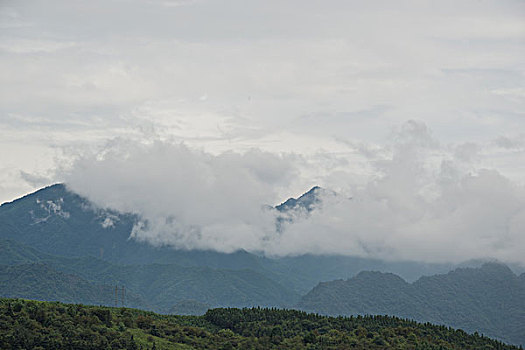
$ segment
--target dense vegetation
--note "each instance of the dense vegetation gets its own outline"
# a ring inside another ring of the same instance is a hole
[[[411,285],[396,275],[376,272],[363,272],[351,279],[321,283],[304,297],[298,305],[301,309],[328,315],[385,314],[440,324],[445,324],[472,332],[477,331],[516,344],[525,344],[525,286],[523,275],[519,278],[506,265],[495,263],[486,263],[480,268],[468,268],[458,269],[447,274],[422,277]]]
[[[392,317],[380,316],[337,318],[326,317],[293,310],[261,309],[211,309],[203,316],[176,316],[160,315],[135,309],[72,305],[16,299],[0,299],[0,348],[7,349],[218,349],[430,349],[519,349],[476,334],[472,335],[446,327],[423,324]]]

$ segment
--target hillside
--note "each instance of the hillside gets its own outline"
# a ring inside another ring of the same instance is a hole
[[[94,297],[82,298],[74,290],[97,291],[96,285],[113,286],[125,286],[130,293],[134,293],[147,301],[132,305],[166,313],[175,304],[189,300],[194,300],[200,303],[215,306],[230,306],[241,307],[261,305],[266,306],[282,306],[292,305],[300,299],[299,295],[259,273],[248,270],[230,270],[196,266],[185,267],[173,264],[119,265],[91,257],[74,258],[62,257],[45,254],[16,242],[7,240],[0,240],[0,247],[8,247],[3,250],[2,260],[13,266],[0,266],[0,270],[6,276],[0,289],[0,296],[32,298],[42,300],[54,300],[68,302],[79,302],[89,304],[113,305],[114,298],[110,291],[109,298],[98,299]],[[31,264],[14,264],[21,261]],[[24,273],[16,277],[16,271]],[[60,283],[48,283],[48,281],[60,281]]]
[[[114,305],[115,301],[115,285],[94,284],[75,275],[58,272],[47,266],[42,264],[25,264],[12,266],[0,265],[0,295],[5,297],[20,298],[20,297],[41,300],[71,302],[99,305]],[[138,296],[132,292],[126,292],[126,305],[134,307],[148,308],[148,304]]]
[[[329,315],[385,314],[427,322],[443,324],[464,329],[471,332],[475,331],[516,344],[525,344],[525,284],[507,266],[497,263],[486,263],[480,268],[468,268],[458,269],[447,274],[423,277],[410,285],[398,276],[376,272],[363,272],[350,279],[321,283],[300,300],[298,307],[304,310]]]
[[[204,316],[165,316],[133,309],[84,306],[10,299],[0,299],[0,349],[26,349],[30,348],[51,349],[100,349],[104,348],[119,349],[338,349],[346,348],[365,349],[483,349],[511,350],[517,348],[488,338],[441,326],[422,324],[393,317],[375,316],[348,318],[332,318],[291,310],[261,309],[209,309]]]

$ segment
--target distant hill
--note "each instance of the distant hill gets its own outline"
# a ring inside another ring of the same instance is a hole
[[[321,283],[300,300],[298,307],[304,310],[329,315],[385,314],[427,322],[437,323],[464,329],[471,332],[475,331],[516,344],[525,344],[525,286],[522,276],[518,277],[505,265],[497,263],[486,263],[480,268],[460,268],[447,274],[423,277],[411,284],[395,275],[376,272],[362,272],[350,279]]]
[[[483,349],[515,350],[519,348],[477,335],[470,335],[461,330],[427,324],[423,324],[391,317],[377,316],[350,318],[331,318],[292,310],[260,309],[210,309],[202,316],[165,316],[134,309],[73,305],[10,299],[0,299],[0,348],[5,349],[142,349],[348,349]]]

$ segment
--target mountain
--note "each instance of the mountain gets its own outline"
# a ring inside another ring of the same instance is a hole
[[[320,282],[340,278],[347,278],[364,269],[386,271],[398,274],[409,280],[414,280],[422,275],[447,272],[452,266],[448,264],[425,264],[410,262],[385,262],[380,260],[341,256],[319,256],[309,254],[295,257],[277,258],[266,258],[242,250],[227,254],[213,251],[182,250],[171,247],[157,247],[130,239],[131,228],[140,219],[137,215],[98,208],[88,200],[70,191],[62,184],[55,184],[0,206],[0,239],[21,243],[40,252],[56,256],[77,257],[89,256],[121,265],[170,264],[189,267],[201,266],[216,269],[240,270],[247,269],[257,272],[297,293],[304,294]],[[276,207],[284,215],[286,210],[300,206],[312,209],[312,205],[320,200],[317,194],[324,189],[315,187],[297,199],[290,199]],[[24,254],[33,255],[28,248]],[[20,262],[24,262],[24,257],[18,257]]]
[[[481,273],[474,273],[475,269],[461,269],[445,275],[419,278],[423,275],[448,272],[454,265],[405,262],[392,262],[354,257],[306,254],[292,257],[268,258],[240,250],[230,254],[208,251],[188,251],[165,247],[157,247],[130,239],[131,228],[141,218],[131,213],[121,213],[96,207],[86,199],[70,191],[63,185],[57,184],[0,206],[0,260],[4,277],[0,295],[109,305],[113,303],[112,290],[115,285],[124,286],[138,306],[160,312],[202,313],[206,308],[224,306],[243,307],[247,306],[288,307],[297,304],[301,295],[311,291],[298,303],[301,308],[327,314],[389,314],[461,327],[471,331],[477,330],[513,342],[523,334],[523,307],[519,303],[525,283],[525,275],[516,276],[507,268],[484,266]],[[288,200],[276,208],[284,215],[293,210],[315,210],[322,189],[315,187],[300,198]],[[364,270],[378,270],[384,273],[360,272]],[[412,280],[420,279],[411,284],[402,279]],[[340,280],[355,275],[351,280]],[[483,286],[490,282],[496,286]]]
[[[261,309],[210,309],[202,316],[183,316],[161,315],[134,309],[62,304],[11,299],[0,299],[0,348],[8,350],[13,349],[194,349],[406,349],[484,349],[515,350],[519,348],[475,334],[470,335],[460,330],[383,316],[372,316],[352,318],[334,318],[316,315],[293,310]]]
[[[411,284],[396,275],[376,272],[362,272],[350,279],[321,283],[301,299],[297,306],[304,310],[329,315],[384,314],[413,319],[422,322],[431,322],[461,328],[471,332],[475,331],[516,344],[525,344],[525,285],[520,277],[516,276],[506,265],[495,263],[486,263],[479,268],[465,268],[457,269],[447,274],[423,277]]]
[[[102,270],[96,270],[90,271],[85,269],[81,272],[91,279],[106,284],[121,284],[132,290],[145,296],[150,304],[154,305],[156,310],[167,310],[179,301],[191,299],[214,306],[243,307],[259,305],[263,306],[282,307],[293,304],[299,299],[298,295],[272,280],[251,270],[237,270],[215,269],[207,267],[185,267],[173,264],[149,264],[147,265],[130,265],[124,266],[114,265]]]
[[[5,203],[0,206],[0,238],[14,240],[49,254],[71,256],[91,256],[121,264],[176,263],[183,265],[196,265],[220,268],[228,268],[242,264],[246,269],[258,264],[255,256],[242,251],[231,254],[222,254],[210,251],[189,252],[165,247],[156,247],[129,239],[132,227],[140,219],[136,214],[120,213],[110,210],[97,208],[86,199],[70,191],[62,184],[57,184],[45,188],[9,203]]]

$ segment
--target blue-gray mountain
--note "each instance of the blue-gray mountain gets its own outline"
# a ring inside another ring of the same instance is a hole
[[[0,262],[1,296],[13,296],[47,300],[72,301],[93,304],[113,305],[112,291],[115,285],[126,286],[129,296],[128,305],[164,312],[201,313],[207,306],[292,306],[297,304],[301,297],[320,282],[350,277],[365,269],[396,273],[411,282],[424,275],[447,272],[455,266],[448,264],[426,264],[410,262],[392,262],[354,257],[306,255],[271,259],[243,251],[228,254],[211,251],[192,251],[178,250],[171,247],[156,247],[129,238],[132,227],[141,218],[135,214],[121,213],[95,207],[86,199],[67,190],[63,184],[48,187],[9,203],[0,206]],[[412,306],[408,301],[427,306],[422,294],[412,294],[411,287],[424,282],[425,277],[412,285],[393,275],[380,275],[380,285],[369,284],[369,293],[356,294],[356,301],[360,294],[374,309],[348,309],[350,313],[361,312],[402,313]],[[474,309],[465,309],[465,316],[487,320],[468,329],[481,331],[503,339],[515,339],[513,335],[506,334],[480,302]],[[316,210],[321,189],[316,187],[296,199],[292,198],[275,208],[285,217],[289,211]],[[345,309],[345,297],[340,298],[336,292],[337,297],[326,299],[326,313]],[[443,301],[443,318],[429,318],[433,321],[447,323],[446,313],[459,310]],[[502,279],[511,278],[525,284],[525,276],[515,277],[503,272]],[[414,308],[414,313],[405,315],[416,318],[427,317],[420,309]],[[513,284],[500,283],[511,293],[522,295],[512,289]],[[395,303],[387,303],[392,297],[389,290],[394,290],[397,298]],[[376,275],[364,273],[357,276],[359,280]],[[394,309],[379,308],[385,301],[389,307],[396,303]],[[307,307],[308,296],[301,300],[301,307]],[[325,284],[321,284],[308,295],[314,295]],[[488,315],[480,318],[479,310]],[[452,293],[442,297],[453,299]],[[505,298],[500,298],[506,305],[510,305]]]
[[[156,247],[129,238],[132,227],[140,218],[134,214],[125,214],[94,207],[87,199],[69,191],[60,183],[45,188],[9,203],[5,203],[0,206],[0,239],[9,239],[51,255],[74,257],[90,256],[116,264],[132,265],[157,263],[162,264],[175,264],[183,266],[204,266],[217,269],[249,269],[263,274],[297,293],[303,294],[315,286],[318,282],[350,277],[364,269],[371,269],[396,273],[411,281],[423,275],[450,271],[451,264],[425,264],[409,262],[400,262],[392,263],[379,260],[342,256],[326,256],[306,255],[276,259],[270,259],[252,254],[242,250],[229,254],[210,251],[190,251],[173,249],[173,247]],[[320,189],[316,187],[297,199],[290,199],[276,208],[282,212],[300,206],[311,209],[313,203],[317,203],[316,193]]]
[[[476,331],[515,344],[525,344],[525,274],[517,276],[505,265],[497,263],[486,263],[479,268],[460,268],[446,274],[423,277],[410,284],[398,276],[390,273],[370,272],[362,272],[350,279],[321,283],[301,299],[297,306],[301,309],[327,315],[385,314],[460,328],[472,332]]]

